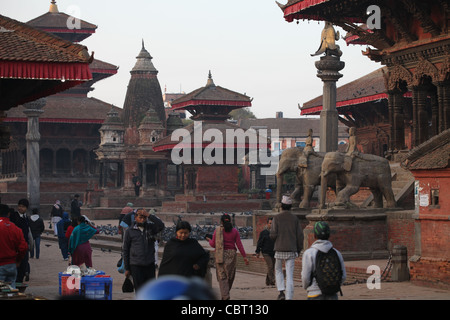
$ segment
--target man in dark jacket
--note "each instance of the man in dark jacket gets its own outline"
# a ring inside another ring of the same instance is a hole
[[[71,220],[81,217],[81,203],[79,199],[80,195],[76,194],[75,193],[74,198],[71,203]]]
[[[126,277],[132,276],[134,285],[136,291],[145,283],[149,280],[155,278],[155,248],[154,244],[156,235],[164,229],[164,223],[154,215],[149,215],[145,209],[138,209],[136,212],[134,225],[126,230],[124,238],[123,249],[123,258]]]
[[[266,285],[270,286],[275,284],[274,267],[275,263],[274,252],[274,243],[270,236],[270,231],[273,219],[272,217],[267,218],[267,223],[265,229],[260,232],[259,238],[257,243],[255,252],[257,257],[261,252],[265,261],[267,266]]]
[[[30,231],[31,231],[34,242],[34,246],[32,246],[32,250],[30,252],[30,258],[34,258],[34,250],[36,253],[36,259],[39,259],[40,253],[40,246],[41,234],[44,232],[45,228],[43,220],[40,216],[39,214],[39,210],[37,208],[33,208],[35,209],[32,209],[32,214],[29,218],[29,223]]]
[[[293,298],[294,288],[293,276],[294,270],[294,261],[299,255],[303,247],[303,233],[301,225],[298,218],[290,212],[292,205],[292,201],[288,196],[283,196],[281,203],[282,211],[274,217],[270,233],[270,237],[275,241],[274,247],[275,253],[275,271],[276,283],[279,294],[278,299],[282,300],[286,299],[289,300]],[[285,262],[286,274],[286,285],[284,282],[284,276],[282,268],[283,261]],[[285,297],[284,290],[286,290],[286,295]]]
[[[33,245],[32,240],[31,234],[29,232],[29,225],[27,213],[29,206],[29,201],[24,198],[18,201],[17,210],[14,214],[10,216],[10,220],[19,227],[22,231],[26,242],[29,248]],[[24,280],[28,281],[29,279],[30,268],[29,263],[29,252],[27,251],[20,264],[17,268],[17,274],[16,283],[23,283]]]

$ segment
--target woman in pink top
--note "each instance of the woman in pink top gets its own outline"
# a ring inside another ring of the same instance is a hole
[[[236,268],[236,264],[237,248],[243,257],[246,265],[249,264],[244,248],[242,244],[238,230],[234,228],[231,222],[231,218],[227,213],[221,216],[221,225],[217,227],[213,235],[212,239],[206,238],[211,246],[215,248],[215,256],[217,280],[218,280],[221,293],[222,300],[230,300],[230,292],[235,276]]]

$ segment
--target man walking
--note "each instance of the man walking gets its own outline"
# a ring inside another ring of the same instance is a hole
[[[28,199],[24,198],[18,201],[17,210],[14,214],[15,215],[10,217],[10,221],[14,223],[18,227],[21,229],[25,240],[30,250],[34,244],[32,236],[30,231],[29,222],[27,214],[29,207],[29,203]],[[30,271],[29,258],[29,254],[28,250],[23,258],[17,268],[17,275],[16,282],[23,283],[24,280],[27,281],[29,280]]]
[[[302,262],[302,284],[307,293],[308,300],[338,300],[337,294],[340,290],[340,287],[344,282],[346,278],[346,272],[344,262],[341,254],[338,250],[334,249],[332,243],[328,240],[330,236],[330,226],[324,221],[315,222],[314,229],[314,234],[316,241],[303,253]]]
[[[80,198],[79,194],[75,194],[74,197],[74,198],[71,202],[71,216],[70,216],[72,220],[77,219],[80,217],[81,217],[81,206],[82,204],[79,199]]]
[[[266,285],[269,286],[275,285],[274,264],[275,266],[274,249],[274,243],[270,237],[270,231],[273,219],[273,217],[268,217],[267,222],[265,229],[260,232],[259,238],[257,243],[255,253],[257,257],[261,253],[265,261],[267,266]]]
[[[24,238],[22,230],[9,220],[9,206],[0,203],[0,280],[7,282],[10,282],[12,287],[15,288],[15,284],[17,275],[17,268],[20,264],[21,261],[27,253],[28,249],[28,245]]]
[[[277,288],[279,292],[278,300],[289,300],[293,299],[294,287],[293,275],[294,271],[294,262],[303,248],[303,232],[298,218],[290,212],[292,205],[292,200],[287,196],[283,196],[281,203],[282,212],[275,216],[273,220],[271,229],[270,236],[274,242],[275,260],[275,275]],[[284,261],[286,270],[286,285],[282,268],[283,261]],[[286,289],[286,296],[284,292]]]

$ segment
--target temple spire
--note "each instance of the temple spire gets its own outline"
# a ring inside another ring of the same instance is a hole
[[[209,70],[208,78],[207,82],[206,87],[215,86],[214,82],[213,81],[211,71]]]
[[[136,58],[137,60],[135,65],[131,72],[143,72],[158,73],[151,60],[154,58],[149,53],[145,48],[144,41],[142,38],[142,48],[137,57]]]
[[[52,13],[59,13],[59,11],[55,0],[52,0],[50,6],[49,12]]]

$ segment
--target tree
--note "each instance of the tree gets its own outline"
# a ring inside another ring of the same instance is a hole
[[[253,112],[248,109],[250,108],[241,108],[231,111],[229,114],[233,120],[246,119],[256,119],[256,117],[253,113]]]

